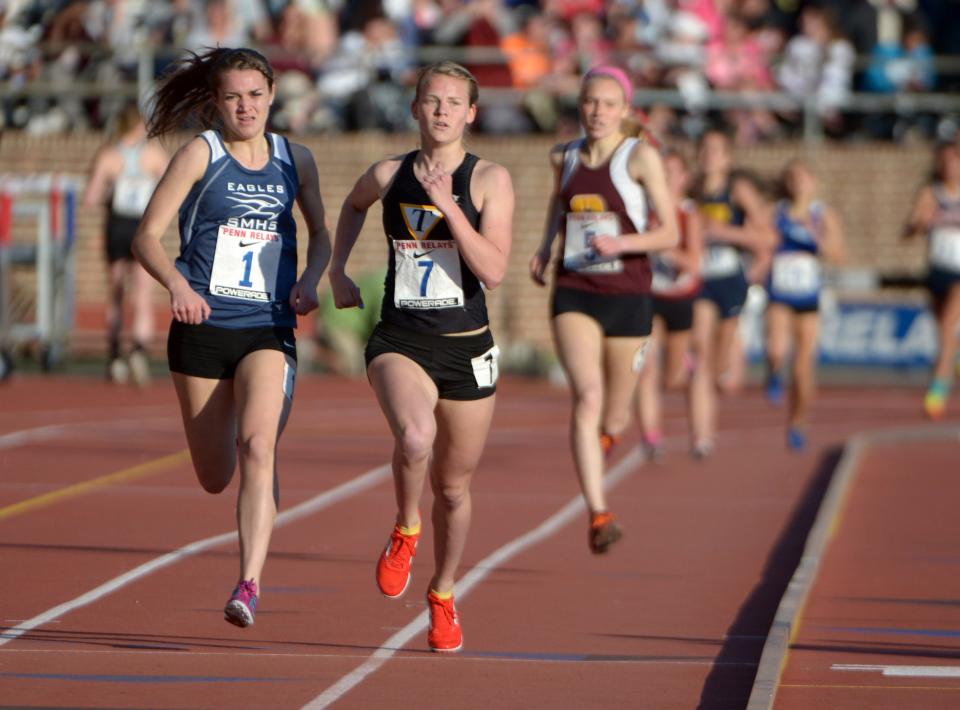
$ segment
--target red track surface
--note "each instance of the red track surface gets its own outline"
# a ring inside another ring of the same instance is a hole
[[[811,593],[781,681],[776,707],[785,710],[813,708],[853,709],[960,708],[960,579],[957,574],[960,556],[960,518],[957,514],[959,444],[955,433],[952,440],[872,445],[860,462],[857,478]]]
[[[617,467],[629,475],[610,496],[627,534],[610,555],[597,558],[588,553],[584,513],[490,569],[458,603],[465,630],[465,652],[453,658],[427,653],[423,632],[341,696],[336,708],[537,708],[541,707],[740,708],[746,702],[768,625],[793,570],[840,444],[852,433],[917,418],[918,393],[832,389],[817,404],[810,454],[790,454],[783,448],[783,413],[773,413],[755,392],[725,404],[721,445],[712,460],[694,463],[687,454],[679,399],[669,402],[667,463]],[[432,565],[429,529],[421,542],[410,595],[398,603],[381,598],[373,582],[373,565],[394,516],[392,485],[386,477],[276,531],[263,582],[263,596],[255,627],[242,631],[223,622],[221,609],[237,575],[237,547],[232,540],[170,564],[0,645],[0,705],[114,707],[303,707],[364,663],[392,636],[417,618]],[[219,498],[202,493],[184,459],[18,513],[7,506],[177,453],[185,446],[171,387],[163,381],[142,392],[68,378],[23,378],[0,388],[0,625],[19,635],[16,626],[186,544],[233,531],[236,482]],[[474,485],[474,522],[462,573],[552,517],[578,495],[567,447],[568,394],[546,384],[507,379],[501,386],[494,427]],[[392,441],[366,383],[303,377],[281,451],[282,511],[387,463]]]

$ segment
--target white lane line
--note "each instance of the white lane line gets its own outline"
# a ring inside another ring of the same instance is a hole
[[[892,677],[960,678],[960,666],[918,666],[896,665],[872,665],[850,664],[832,664],[831,669],[835,671],[880,672],[883,676]]]
[[[0,647],[33,629],[50,622],[66,614],[96,601],[150,574],[211,548],[237,540],[237,531],[232,531],[191,543],[147,562],[73,599],[0,633]],[[321,510],[378,484],[390,476],[391,468],[389,464],[384,464],[295,506],[277,516],[275,528],[281,527]]]
[[[49,440],[62,435],[66,429],[70,427],[70,424],[62,424],[60,425],[51,425],[11,432],[6,434],[0,435],[0,449],[11,448],[32,442]]]
[[[476,565],[456,583],[456,595],[458,600],[465,598],[470,591],[501,565],[528,548],[553,535],[576,516],[584,514],[585,506],[582,496],[578,495],[536,528],[516,538],[495,551]],[[318,710],[329,707],[380,667],[413,638],[426,630],[429,622],[428,612],[424,611],[406,626],[392,636],[363,663],[304,706],[304,710]],[[643,463],[644,457],[639,447],[635,447],[607,473],[604,484],[607,489],[616,486]]]

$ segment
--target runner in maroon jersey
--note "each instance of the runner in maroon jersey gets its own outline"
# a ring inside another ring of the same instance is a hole
[[[571,440],[574,463],[591,518],[589,544],[593,553],[604,553],[622,534],[609,511],[603,486],[604,442],[612,443],[629,424],[632,398],[652,320],[650,251],[672,248],[678,242],[676,220],[658,150],[633,134],[626,121],[631,112],[632,88],[628,77],[616,67],[597,67],[584,76],[578,104],[585,138],[554,147],[550,158],[556,173],[556,187],[551,197],[544,240],[530,262],[533,279],[542,285],[556,235],[563,236],[552,301],[552,325],[557,352],[570,384],[573,401]],[[665,217],[655,229],[647,221],[651,207]]]

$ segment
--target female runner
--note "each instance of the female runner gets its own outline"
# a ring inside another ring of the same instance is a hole
[[[330,277],[337,308],[362,307],[359,288],[344,271],[370,205],[381,200],[389,260],[380,320],[366,347],[367,375],[394,436],[393,470],[398,511],[393,529],[375,570],[378,587],[385,596],[398,599],[408,588],[421,525],[419,502],[428,471],[434,495],[432,514],[435,568],[426,597],[430,614],[429,647],[436,652],[456,652],[463,646],[463,635],[453,597],[456,570],[464,549],[471,518],[470,482],[482,453],[494,410],[499,352],[489,328],[483,288],[495,288],[505,276],[511,244],[514,197],[510,175],[503,167],[466,152],[463,135],[477,115],[478,84],[464,67],[446,60],[426,67],[419,74],[412,111],[419,125],[420,149],[375,163],[359,179],[345,201],[338,222]]]
[[[668,152],[664,158],[666,177],[670,192],[676,206],[680,242],[677,247],[654,255],[652,285],[654,320],[652,336],[648,345],[645,365],[639,377],[637,408],[646,454],[656,462],[663,457],[663,437],[661,387],[673,390],[689,387],[690,381],[690,354],[694,304],[702,285],[700,276],[702,255],[702,223],[695,203],[689,196],[691,175],[683,156],[675,152]],[[661,361],[661,356],[665,364],[665,373]]]
[[[239,581],[224,610],[227,621],[244,628],[254,623],[261,579],[279,499],[275,449],[292,405],[296,369],[295,318],[317,308],[317,285],[331,253],[316,165],[309,150],[265,129],[274,94],[274,74],[266,58],[251,49],[216,48],[188,58],[161,82],[148,126],[151,136],[162,136],[185,125],[200,123],[206,130],[186,143],[176,154],[152,196],[133,242],[134,254],[147,271],[169,291],[173,319],[168,339],[168,358],[194,468],[203,489],[218,494],[229,485],[239,460],[240,480],[237,511],[241,560]],[[297,280],[297,248],[293,204],[298,203],[309,231],[306,267]],[[179,210],[180,254],[172,263],[161,245],[161,236]]]
[[[750,281],[744,261],[744,253],[766,256],[775,242],[770,211],[755,183],[748,175],[734,171],[731,140],[723,131],[712,130],[703,135],[698,154],[700,172],[695,190],[704,226],[705,254],[703,269],[704,286],[695,304],[693,338],[697,357],[691,387],[691,411],[694,434],[693,455],[699,459],[708,456],[714,448],[717,428],[717,388],[721,386],[724,374],[738,369],[732,360],[739,347],[736,340],[739,315],[745,303]]]
[[[793,160],[784,169],[782,183],[786,199],[777,204],[775,220],[778,240],[767,281],[768,303],[766,314],[766,345],[768,372],[768,399],[771,392],[780,390],[781,372],[793,339],[795,345],[788,409],[787,444],[790,449],[801,452],[806,446],[805,426],[808,411],[815,393],[815,373],[819,325],[819,305],[821,286],[821,260],[837,263],[842,260],[844,252],[842,224],[835,210],[817,198],[817,182],[808,165],[803,160]]]
[[[651,270],[648,252],[672,248],[678,242],[676,218],[658,149],[634,135],[628,119],[632,109],[632,85],[623,70],[604,65],[590,70],[582,81],[579,99],[580,121],[586,137],[554,148],[550,156],[556,176],[555,190],[550,199],[544,240],[529,264],[532,278],[543,286],[554,239],[562,233],[562,257],[558,262],[552,302],[552,328],[556,349],[570,385],[573,404],[570,435],[574,464],[589,513],[588,545],[593,553],[603,553],[622,536],[621,528],[608,507],[603,484],[604,454],[627,427],[638,374],[642,368],[645,343],[652,329]],[[658,226],[651,229],[647,219],[651,208],[661,216]]]
[[[935,154],[934,180],[920,189],[916,196],[905,233],[908,238],[923,235],[928,235],[928,266],[927,285],[938,324],[939,348],[932,379],[924,399],[924,408],[928,418],[939,419],[944,415],[953,379],[954,363],[957,351],[957,330],[960,323],[960,147],[955,142],[939,145]]]

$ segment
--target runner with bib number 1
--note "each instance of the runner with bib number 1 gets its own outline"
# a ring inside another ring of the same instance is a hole
[[[430,613],[429,647],[436,652],[456,652],[462,647],[463,635],[453,597],[455,573],[465,545],[471,517],[470,481],[480,459],[493,415],[499,352],[489,329],[484,290],[496,287],[505,276],[511,244],[514,195],[509,173],[499,165],[466,153],[462,135],[476,117],[478,93],[477,81],[465,68],[450,61],[425,66],[418,77],[412,111],[419,124],[421,149],[376,163],[361,176],[344,202],[337,228],[330,279],[337,308],[363,307],[358,287],[344,271],[370,205],[380,199],[389,260],[380,320],[366,347],[367,376],[395,438],[393,470],[398,510],[395,524],[376,566],[376,580],[381,593],[390,598],[400,598],[408,588],[421,525],[419,502],[428,472],[434,495],[432,514],[436,568],[426,596]]]
[[[217,48],[186,57],[161,82],[148,126],[152,135],[162,135],[198,123],[207,129],[180,148],[154,192],[134,240],[134,253],[149,273],[170,291],[172,322],[168,339],[168,358],[196,476],[206,492],[219,493],[228,487],[239,462],[240,482],[237,505],[241,561],[239,581],[225,607],[225,620],[242,628],[254,624],[264,566],[279,500],[275,449],[292,407],[297,360],[294,332],[297,317],[318,307],[317,285],[331,254],[316,164],[309,150],[265,129],[275,90],[273,70],[263,56],[250,49]],[[177,212],[180,216],[180,254],[173,264],[160,244],[162,235]],[[298,279],[295,204],[299,207],[308,228],[309,241],[304,269]]]

